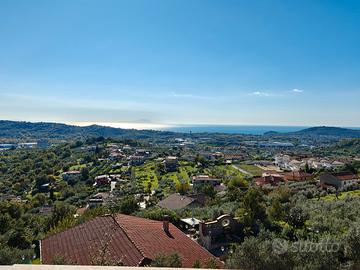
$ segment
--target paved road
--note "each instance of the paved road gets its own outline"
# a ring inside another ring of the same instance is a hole
[[[240,168],[235,165],[232,165],[232,167],[238,170],[242,173],[250,176],[254,176],[252,174]]]

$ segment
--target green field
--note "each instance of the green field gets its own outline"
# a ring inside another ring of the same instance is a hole
[[[135,176],[138,181],[142,183],[145,189],[147,189],[150,182],[151,184],[151,190],[154,190],[158,188],[158,179],[155,172],[155,163],[153,162],[147,162],[143,165],[134,167],[135,169]]]
[[[239,165],[235,165],[238,167],[253,175],[254,176],[261,176],[263,172],[263,170],[258,167],[253,165],[241,164]]]
[[[141,183],[146,190],[148,187],[149,183],[151,183],[151,190],[157,189],[159,185],[159,180],[156,174],[156,163],[152,161],[148,161],[143,165],[139,166],[135,166],[135,178]],[[165,180],[166,179],[170,179],[176,185],[178,185],[182,179],[189,183],[190,183],[190,176],[197,173],[197,169],[191,166],[185,162],[181,162],[177,171],[173,172],[166,173],[161,176],[161,179]]]
[[[338,196],[338,200],[344,200],[348,197],[359,197],[360,195],[360,190],[355,190],[353,191],[341,192]],[[333,201],[337,200],[336,195],[334,194],[330,194],[320,198],[322,199],[320,200],[327,201]],[[317,198],[315,198],[312,200],[317,200]]]
[[[84,164],[77,164],[79,165],[74,165],[69,168],[70,171],[76,170],[80,171],[81,169],[86,167],[88,165]]]

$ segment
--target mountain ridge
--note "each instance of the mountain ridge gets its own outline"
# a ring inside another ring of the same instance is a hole
[[[12,120],[0,120],[0,138],[5,139],[17,139],[21,140],[26,139],[46,139],[55,140],[78,139],[92,137],[105,137],[122,138],[145,139],[159,137],[163,138],[172,137],[178,134],[186,134],[179,132],[169,131],[147,130],[126,129],[97,125],[82,126],[70,125],[61,123],[43,122],[11,121]],[[342,138],[360,138],[360,130],[344,128],[323,126],[317,126],[304,129],[299,131],[282,133],[273,131],[266,132],[263,136],[274,137],[286,137],[301,136],[328,136]],[[212,132],[207,132],[205,133],[198,133],[201,134],[209,134]],[[242,135],[233,133],[233,135]]]
[[[271,136],[277,136],[281,135],[290,136],[330,136],[334,137],[351,138],[360,138],[360,130],[353,129],[347,128],[336,127],[326,126],[315,126],[298,131],[285,133],[281,133],[273,131],[266,132],[264,135]]]
[[[91,125],[82,127],[78,126],[65,124],[61,123],[43,122],[12,121],[8,120],[0,120],[0,138],[15,139],[55,139],[59,140],[64,139],[74,139],[90,137],[104,137],[125,138],[144,139],[159,136],[163,136],[165,137],[173,134],[173,132],[164,131],[148,130],[125,129],[96,125]]]

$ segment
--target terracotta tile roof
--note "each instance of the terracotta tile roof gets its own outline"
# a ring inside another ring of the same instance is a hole
[[[287,173],[285,175],[286,180],[295,181],[308,180],[313,178],[314,176],[311,174],[301,171],[295,171]]]
[[[261,186],[270,184],[271,186],[275,186],[277,185],[284,180],[283,177],[279,176],[271,175],[268,175],[264,176],[255,178],[256,185]]]
[[[359,178],[359,177],[351,172],[340,172],[338,173],[333,173],[332,175],[339,179],[341,181],[354,180]]]
[[[122,215],[121,214],[116,216],[116,220],[141,251],[146,258],[154,259],[159,253],[170,254],[176,252],[182,257],[182,267],[192,267],[195,261],[198,260],[203,263],[208,261],[211,258],[216,259],[220,266],[220,261],[215,258],[212,254],[188,237],[175,226],[171,224],[169,226],[169,234],[165,233],[163,229],[163,223],[160,221],[156,221],[132,216]]]
[[[148,263],[160,254],[170,254],[175,252],[179,254],[182,259],[182,267],[192,267],[195,261],[206,262],[211,258],[215,259],[221,267],[221,262],[206,250],[188,237],[172,224],[169,225],[169,234],[163,230],[163,222],[119,214],[113,216],[102,216],[67,230],[41,240],[41,258],[43,264],[51,264],[54,256],[59,255],[64,257],[74,264],[89,265],[94,263],[94,258],[101,248],[107,245],[107,257],[112,261],[117,262],[121,260],[125,266],[140,266]]]
[[[102,216],[64,231],[41,240],[41,256],[43,264],[52,264],[54,256],[60,256],[66,258],[66,260],[72,264],[87,265],[93,264],[94,254],[98,254],[100,249],[109,244],[108,248],[109,254],[108,256],[111,261],[121,259],[124,264],[130,266],[137,266],[145,257],[135,248],[133,244],[124,232],[115,221],[112,216]]]

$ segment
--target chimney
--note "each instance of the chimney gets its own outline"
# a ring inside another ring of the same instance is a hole
[[[163,228],[164,232],[169,233],[169,229],[170,217],[168,215],[164,215],[163,220]]]

